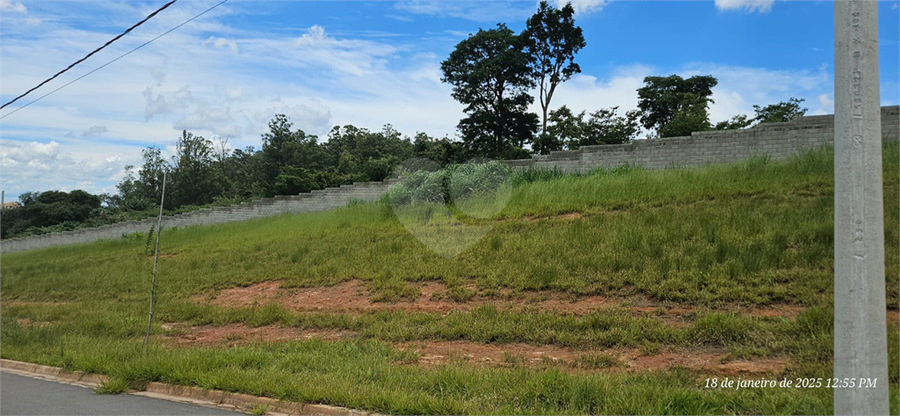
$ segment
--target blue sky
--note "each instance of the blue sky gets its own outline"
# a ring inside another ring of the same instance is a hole
[[[127,165],[141,165],[141,149],[154,144],[170,155],[182,129],[223,143],[226,148],[260,147],[260,136],[276,113],[287,114],[296,127],[323,139],[332,126],[351,124],[377,131],[389,123],[405,135],[455,136],[457,122],[463,117],[462,106],[451,98],[449,86],[440,82],[440,63],[467,35],[503,22],[518,32],[537,7],[537,1],[357,1],[345,2],[232,0],[122,59],[17,112],[12,110],[77,78],[213,6],[220,0],[182,0],[80,65],[0,113],[0,186],[11,200],[24,191],[83,189],[94,193],[113,192]],[[678,74],[684,77],[708,74],[718,78],[709,115],[713,123],[741,114],[753,114],[753,105],[768,105],[794,97],[803,98],[809,114],[833,113],[833,3],[826,1],[721,0],[704,2],[587,0],[574,2],[577,23],[584,31],[587,46],[575,57],[583,72],[559,87],[550,107],[566,105],[577,112],[619,106],[621,112],[637,107],[637,90],[646,76]],[[166,1],[48,1],[0,0],[0,98],[4,103],[61,70],[161,6]],[[900,104],[900,1],[879,1],[881,105]]]

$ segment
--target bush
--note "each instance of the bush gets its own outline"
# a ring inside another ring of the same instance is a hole
[[[385,194],[385,199],[394,206],[421,203],[434,203],[445,204],[477,194],[494,191],[508,182],[512,171],[509,167],[499,162],[494,161],[485,163],[472,163],[452,165],[445,169],[432,172],[424,170],[419,170],[404,174],[402,182],[391,187]]]

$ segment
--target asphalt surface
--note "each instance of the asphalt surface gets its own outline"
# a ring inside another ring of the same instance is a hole
[[[5,415],[222,415],[233,416],[240,413],[188,404],[126,394],[112,395],[97,395],[90,388],[12,374],[0,371],[0,414]]]

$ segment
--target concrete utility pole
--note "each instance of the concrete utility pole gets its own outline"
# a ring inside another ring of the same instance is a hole
[[[854,380],[854,388],[834,388],[834,414],[887,415],[889,411],[888,391],[883,212],[882,167],[882,148],[877,17],[877,2],[872,0],[836,0],[835,5],[835,129],[834,148],[835,158],[834,279],[834,377],[840,381],[846,378]]]

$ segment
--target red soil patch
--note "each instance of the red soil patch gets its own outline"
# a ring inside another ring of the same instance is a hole
[[[491,305],[498,308],[531,309],[567,314],[583,315],[606,309],[622,309],[631,311],[634,315],[664,320],[667,324],[682,327],[691,325],[696,315],[711,312],[731,312],[749,316],[794,318],[805,309],[797,305],[779,304],[757,307],[728,304],[712,308],[659,301],[640,295],[627,297],[581,296],[555,292],[536,292],[516,293],[503,289],[493,296],[484,296],[474,284],[464,288],[476,294],[463,303],[451,299],[448,288],[441,282],[427,282],[418,285],[420,294],[414,301],[392,302],[373,302],[371,293],[366,283],[357,279],[328,287],[306,288],[281,288],[279,282],[271,281],[223,290],[215,297],[197,300],[229,307],[249,307],[275,303],[293,311],[306,312],[364,313],[379,311],[410,311],[446,314],[457,311],[468,311],[483,305]],[[417,352],[419,358],[415,365],[430,367],[459,360],[479,365],[500,366],[558,367],[567,371],[580,372],[584,371],[643,372],[682,367],[707,373],[732,376],[774,374],[780,374],[792,364],[789,358],[756,358],[752,360],[730,360],[723,349],[695,348],[675,349],[664,346],[657,352],[649,354],[641,349],[574,349],[551,345],[539,346],[523,344],[484,344],[462,341],[419,341],[396,344],[399,349]],[[290,340],[316,337],[331,339],[354,337],[355,333],[338,331],[303,331],[272,326],[252,328],[241,325],[230,325],[222,328],[206,327],[189,328],[171,340],[178,345],[232,345],[246,343]],[[888,320],[898,321],[898,311],[888,311]]]
[[[445,314],[456,311],[469,311],[480,306],[489,305],[499,308],[524,309],[530,308],[566,314],[585,315],[600,310],[616,308],[629,309],[637,315],[654,315],[675,325],[685,325],[691,320],[697,309],[674,303],[655,301],[640,295],[625,299],[595,295],[577,297],[570,294],[555,292],[530,292],[514,295],[501,290],[500,295],[491,297],[476,294],[466,302],[456,302],[450,297],[446,285],[436,282],[427,282],[419,285],[420,295],[414,301],[390,302],[374,302],[367,286],[358,279],[327,287],[292,289],[281,288],[279,281],[268,281],[244,287],[237,287],[223,290],[210,301],[214,304],[233,308],[259,306],[271,303],[277,303],[292,311],[312,311],[362,313],[376,311],[413,311]],[[795,305],[778,304],[762,307],[747,307],[736,305],[728,305],[716,311],[729,311],[750,316],[795,318],[804,308]],[[477,288],[470,284],[466,289],[477,293]]]
[[[681,367],[716,374],[726,375],[757,374],[781,374],[790,364],[790,360],[786,358],[759,358],[752,361],[742,360],[724,361],[726,355],[724,351],[712,349],[710,350],[691,350],[667,351],[650,355],[637,355],[628,359],[629,367],[632,371],[644,371],[663,370],[675,367]]]
[[[243,324],[231,324],[219,327],[208,325],[193,327],[181,324],[164,324],[163,329],[175,333],[163,337],[166,342],[178,346],[190,347],[203,346],[225,346],[246,345],[255,343],[287,341],[317,338],[328,340],[337,340],[356,336],[353,332],[334,330],[301,330],[294,328],[286,328],[272,325],[257,327],[249,327]]]
[[[569,371],[585,371],[642,372],[668,369],[674,367],[683,367],[711,374],[734,375],[767,374],[780,374],[791,362],[785,358],[722,362],[726,355],[723,351],[697,349],[646,354],[636,349],[594,350],[579,350],[551,345],[507,344],[482,344],[465,341],[421,341],[400,343],[396,346],[402,350],[415,352],[418,356],[417,366],[433,367],[455,361],[463,361],[479,365],[507,367],[517,366],[534,367],[556,367]],[[279,342],[317,338],[335,340],[354,338],[356,334],[349,331],[325,330],[302,330],[271,325],[254,328],[241,324],[232,324],[218,327],[206,325],[193,327],[179,324],[165,324],[162,328],[175,334],[162,337],[168,344],[181,347],[227,347],[267,342]],[[607,366],[592,366],[583,364],[597,356],[607,356],[611,363]]]
[[[276,281],[268,281],[245,287],[237,287],[221,291],[212,303],[222,306],[237,308],[257,306],[270,303],[280,295],[280,282]]]
[[[399,349],[416,352],[420,355],[419,363],[428,366],[432,366],[445,363],[452,360],[461,360],[490,365],[511,365],[516,364],[533,365],[574,362],[583,352],[567,348],[552,345],[536,346],[525,344],[483,344],[464,341],[418,341],[398,344]]]
[[[900,311],[894,310],[890,310],[888,311],[887,312],[887,322],[890,323],[900,323]]]
[[[552,345],[506,344],[484,344],[465,341],[419,341],[396,344],[398,349],[418,353],[418,361],[414,364],[430,368],[455,361],[462,361],[480,365],[505,367],[522,366],[535,368],[553,366],[567,371],[580,372],[588,371],[641,372],[669,369],[675,367],[683,367],[711,374],[731,375],[752,374],[779,374],[790,365],[790,360],[785,358],[722,362],[726,355],[722,350],[698,349],[679,351],[666,351],[648,355],[637,349],[624,349],[602,350],[598,349],[580,350]],[[358,335],[349,331],[327,330],[303,330],[273,326],[251,327],[241,324],[231,324],[219,327],[209,326],[192,326],[171,323],[163,325],[163,329],[174,334],[162,336],[165,343],[180,347],[227,347],[267,342],[278,342],[316,338],[328,340],[352,339]],[[583,364],[597,356],[608,356],[612,364],[608,366],[592,366]]]
[[[791,364],[788,358],[771,358],[748,361],[743,360],[725,361],[726,353],[720,350],[710,350],[696,349],[681,351],[667,351],[654,354],[646,354],[637,349],[591,350],[579,350],[549,345],[537,346],[525,344],[483,344],[461,341],[429,341],[400,344],[399,348],[414,351],[420,354],[419,365],[433,366],[456,360],[466,361],[478,364],[497,366],[523,366],[535,367],[558,366],[571,370],[584,371],[643,372],[669,369],[675,367],[683,367],[711,374],[731,375],[750,374],[780,374]],[[613,364],[608,367],[591,368],[583,363],[598,355],[605,355],[613,359]]]

